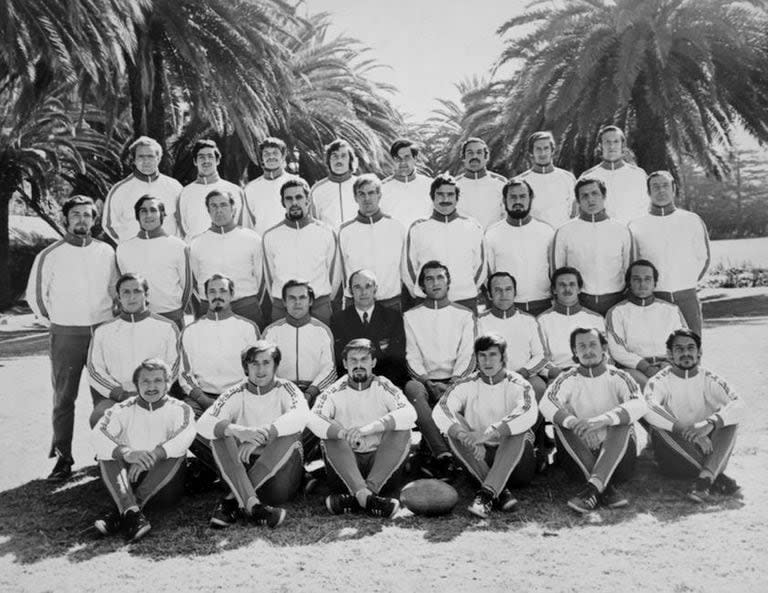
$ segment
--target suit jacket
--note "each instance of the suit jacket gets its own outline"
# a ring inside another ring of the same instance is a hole
[[[366,338],[370,340],[378,351],[376,356],[377,362],[374,373],[385,377],[402,389],[408,377],[405,365],[405,336],[402,316],[397,312],[378,305],[374,306],[367,328],[363,328],[362,321],[353,305],[334,314],[331,320],[331,330],[334,336],[334,344],[337,367],[340,376],[347,373],[343,366],[341,354],[343,349],[350,340],[357,338]]]

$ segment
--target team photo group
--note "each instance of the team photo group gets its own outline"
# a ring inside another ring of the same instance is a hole
[[[210,514],[209,526],[222,529],[241,521],[276,528],[286,519],[285,504],[304,491],[326,491],[323,513],[362,513],[387,519],[397,516],[406,473],[455,484],[461,475],[477,489],[467,511],[481,519],[517,508],[515,493],[554,463],[583,486],[574,497],[560,497],[576,514],[631,505],[619,486],[633,475],[642,432],[660,473],[689,482],[684,494],[694,504],[739,494],[739,484],[724,473],[736,440],[741,403],[726,381],[699,364],[706,345],[697,286],[709,267],[709,235],[700,217],[676,206],[677,182],[667,170],[647,173],[627,160],[626,140],[621,128],[606,125],[598,134],[599,162],[579,177],[552,164],[558,148],[551,132],[535,132],[527,141],[530,168],[509,180],[486,169],[490,150],[481,138],[469,138],[459,148],[463,171],[430,178],[418,171],[419,149],[414,141],[401,137],[390,146],[394,174],[383,180],[371,173],[359,174],[353,145],[341,138],[326,146],[327,177],[312,185],[286,168],[287,145],[278,138],[265,138],[257,148],[262,175],[242,186],[219,178],[220,150],[212,140],[198,140],[192,151],[198,178],[186,186],[158,171],[163,150],[155,140],[141,136],[129,146],[133,172],[111,189],[103,205],[86,196],[71,196],[62,207],[67,235],[38,254],[30,274],[26,298],[35,315],[49,322],[53,399],[50,482],[64,482],[72,478],[75,407],[82,371],[86,368],[93,406],[90,418],[92,449],[114,510],[94,523],[97,531],[138,540],[152,529],[144,506],[177,504],[185,489],[188,454],[220,481],[226,491]]]

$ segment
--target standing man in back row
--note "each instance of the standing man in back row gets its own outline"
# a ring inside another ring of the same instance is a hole
[[[390,154],[395,163],[395,170],[393,175],[382,182],[382,198],[381,207],[384,212],[400,222],[406,230],[418,219],[427,218],[430,214],[432,207],[429,195],[432,179],[419,173],[416,169],[416,165],[419,149],[410,139],[399,138],[390,146]]]
[[[327,146],[325,152],[325,162],[329,172],[328,177],[320,180],[312,188],[310,194],[311,210],[314,218],[330,226],[334,231],[338,231],[342,223],[354,217],[358,211],[353,188],[355,180],[354,172],[357,168],[357,158],[353,148],[346,140],[336,139]]]
[[[490,154],[487,144],[480,138],[473,137],[466,140],[462,145],[461,154],[464,172],[457,177],[456,181],[463,198],[459,210],[460,214],[476,219],[484,230],[497,221],[503,219],[505,213],[498,200],[506,180],[503,176],[488,171],[486,167]]]

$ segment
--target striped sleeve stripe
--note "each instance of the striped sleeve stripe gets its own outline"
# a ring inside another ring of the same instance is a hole
[[[606,329],[616,341],[619,345],[628,350],[625,340],[619,336],[616,332],[614,328],[614,324],[613,319],[617,309],[623,305],[623,303],[620,303],[611,308],[607,313],[605,319]]]
[[[558,396],[560,391],[561,391],[566,380],[574,376],[577,372],[577,368],[573,368],[560,374],[550,386],[547,392],[547,397],[553,404],[559,408],[563,408]]]
[[[35,297],[37,304],[42,316],[47,319],[49,318],[49,314],[43,298],[43,269],[45,260],[53,250],[65,244],[65,240],[59,240],[45,249],[40,253],[36,273],[36,292]]]
[[[619,377],[626,385],[630,393],[630,399],[636,399],[640,398],[640,390],[638,385],[630,375],[624,371],[614,368],[610,368],[609,373],[613,376]]]
[[[533,400],[533,390],[530,384],[523,385],[514,378],[509,378],[510,381],[522,387],[523,387],[523,405],[521,410],[514,410],[502,418],[501,422],[506,424],[528,412],[531,408]]]
[[[182,405],[182,412],[183,410],[182,422],[179,427],[169,434],[167,439],[160,443],[161,446],[172,440],[188,428],[191,422],[192,411],[190,407],[186,405]],[[173,403],[173,405],[181,405],[181,401],[169,399],[169,401]]]
[[[181,307],[186,308],[191,296],[193,284],[190,259],[190,250],[189,246],[185,246],[184,249],[184,283],[181,300]]]
[[[698,277],[698,282],[702,279],[706,273],[710,265],[711,261],[711,256],[710,241],[708,233],[706,226],[701,218],[697,216],[700,224],[701,224],[704,235],[706,252],[706,259],[701,271]]]
[[[112,434],[108,429],[108,426],[113,414],[120,410],[132,406],[137,402],[134,398],[125,402],[123,402],[109,408],[99,422],[99,431],[103,434],[110,440],[116,444],[116,446],[121,446],[124,444],[118,440],[117,436]]]
[[[242,392],[245,388],[245,382],[226,391],[217,398],[214,403],[209,409],[212,416],[218,418],[221,411],[226,402],[236,395]]]

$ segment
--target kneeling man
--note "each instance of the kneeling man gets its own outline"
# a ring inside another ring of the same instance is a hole
[[[399,472],[409,453],[411,431],[416,419],[416,411],[400,390],[387,379],[373,374],[372,370],[376,363],[374,347],[369,339],[351,340],[342,351],[342,358],[347,374],[322,393],[314,405],[309,427],[321,439],[329,483],[333,492],[326,500],[326,506],[332,514],[344,514],[363,508],[370,516],[392,518],[399,509],[398,499],[381,496],[381,492],[398,488]]]
[[[539,417],[535,394],[531,384],[516,373],[507,369],[506,342],[499,334],[487,334],[479,337],[474,344],[477,371],[449,387],[432,413],[436,425],[446,436],[455,456],[481,485],[468,512],[486,519],[494,507],[504,511],[512,510],[517,502],[507,487],[509,484],[526,485],[532,480],[536,467],[533,446],[533,427]]]

